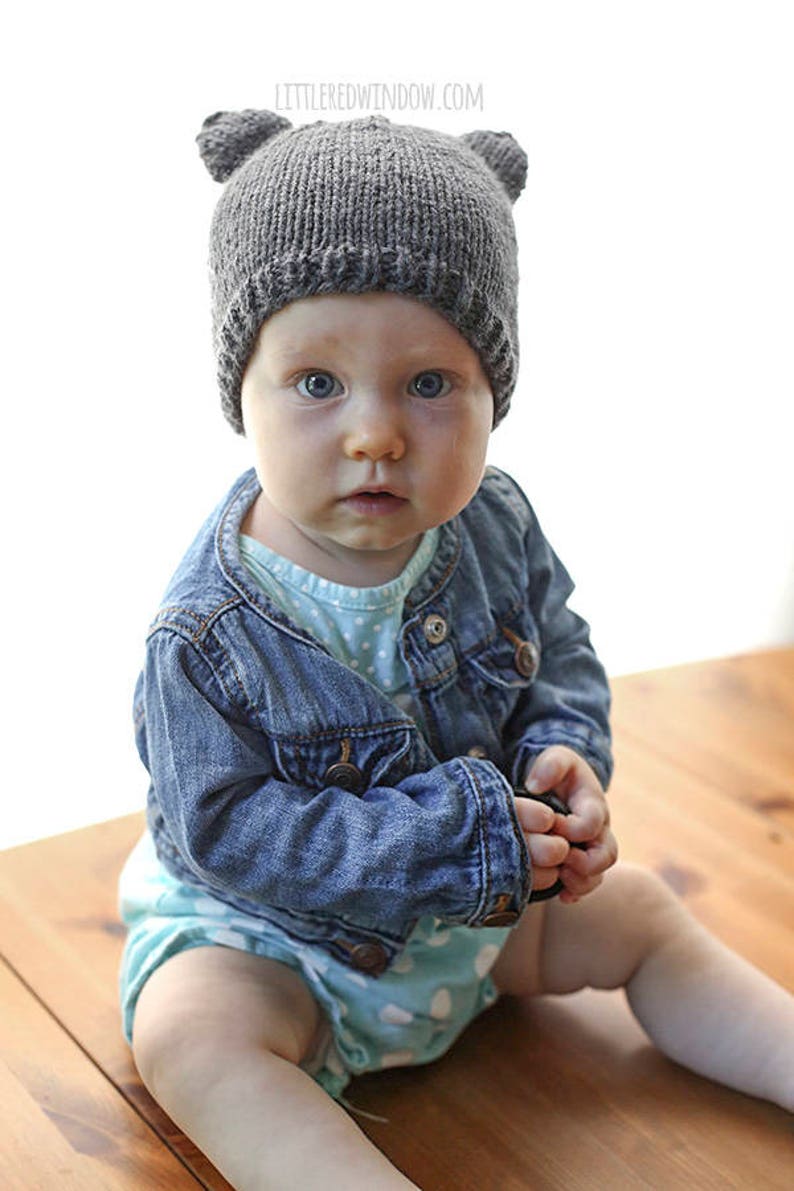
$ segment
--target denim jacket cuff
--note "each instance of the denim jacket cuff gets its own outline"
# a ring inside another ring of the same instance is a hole
[[[552,745],[565,745],[584,758],[596,773],[605,792],[609,786],[614,766],[610,740],[600,732],[586,729],[567,720],[547,720],[534,726],[526,735],[516,750],[511,767],[512,780],[516,786],[522,786],[529,768],[539,754]]]
[[[490,927],[512,925],[522,913],[528,901],[532,887],[531,863],[527,847],[517,818],[513,790],[505,776],[488,760],[460,758],[461,763],[480,807],[481,825],[482,896],[479,905],[466,924],[473,927]]]

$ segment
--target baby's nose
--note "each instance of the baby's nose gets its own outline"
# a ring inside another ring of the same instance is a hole
[[[345,433],[344,450],[350,458],[368,458],[375,461],[389,456],[397,461],[405,453],[405,434],[402,417],[398,403],[376,392],[359,395],[351,404],[349,421]]]

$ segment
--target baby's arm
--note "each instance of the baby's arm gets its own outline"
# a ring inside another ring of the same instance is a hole
[[[551,830],[555,836],[587,845],[586,849],[573,848],[560,863],[560,875],[566,890],[560,895],[563,902],[573,901],[597,887],[603,871],[616,860],[617,847],[609,826],[609,814],[604,794],[612,774],[611,734],[609,720],[611,697],[607,675],[590,642],[588,623],[567,606],[575,584],[546,539],[530,504],[515,484],[505,495],[513,508],[520,497],[524,553],[527,571],[527,609],[530,615],[524,630],[537,650],[537,666],[505,729],[505,744],[513,783],[518,789],[526,784],[530,793],[541,794],[553,791],[569,805],[572,815],[557,815]],[[544,852],[535,846],[536,816],[531,801],[517,798],[517,809],[536,867],[543,867]],[[541,888],[536,872],[535,888]]]
[[[521,549],[524,557],[526,594],[525,620],[517,619],[514,628],[528,638],[527,645],[534,648],[536,664],[504,729],[503,737],[514,786],[521,786],[532,763],[550,745],[565,745],[584,758],[597,777],[603,791],[607,789],[613,768],[609,719],[611,696],[607,675],[590,642],[589,624],[567,605],[575,587],[571,577],[545,537],[534,512],[520,489],[505,477],[510,486],[503,496],[515,510],[520,500],[521,526]]]
[[[438,762],[408,720],[352,726],[348,731],[361,753],[364,787],[354,793],[328,778],[338,745],[306,736],[302,751],[309,758],[302,781],[290,775],[288,740],[273,740],[263,731],[256,711],[232,690],[231,672],[218,679],[219,659],[168,627],[150,635],[142,693],[145,745],[142,755],[153,780],[152,809],[159,809],[165,824],[163,851],[175,850],[174,867],[187,880],[198,879],[227,900],[242,899],[294,913],[330,916],[401,938],[415,920],[425,914],[471,926],[488,925],[493,915],[521,914],[532,890],[529,856],[519,823],[511,784],[491,761],[466,756]]]

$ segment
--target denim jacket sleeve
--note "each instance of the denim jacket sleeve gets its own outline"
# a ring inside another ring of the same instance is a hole
[[[567,602],[575,587],[571,577],[543,534],[534,511],[520,489],[516,486],[528,520],[524,541],[529,575],[529,609],[538,636],[539,664],[534,680],[522,697],[507,726],[505,742],[512,780],[516,786],[522,785],[528,769],[535,757],[550,745],[563,744],[578,752],[594,769],[604,789],[608,787],[613,771],[609,717],[611,695],[606,673],[590,642],[590,631],[587,622],[569,608]]]
[[[439,763],[425,745],[427,767],[422,773],[407,765],[393,785],[375,783],[358,795],[336,786],[297,784],[279,772],[272,744],[241,697],[230,689],[211,652],[176,632],[160,628],[149,637],[145,668],[139,684],[145,726],[138,749],[151,775],[153,798],[182,868],[217,892],[298,913],[334,915],[401,934],[422,914],[431,913],[445,921],[481,926],[490,914],[523,909],[531,892],[530,861],[516,817],[510,784],[490,761],[465,757]],[[413,727],[401,725],[407,735],[419,738]]]

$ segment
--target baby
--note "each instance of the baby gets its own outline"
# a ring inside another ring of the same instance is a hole
[[[611,777],[608,682],[590,644],[588,625],[567,606],[573,585],[516,482],[485,463],[489,434],[507,413],[517,373],[517,268],[512,206],[526,182],[526,156],[510,134],[479,131],[457,136],[395,124],[381,116],[296,127],[270,111],[247,111],[209,116],[197,140],[212,177],[226,183],[211,225],[211,270],[219,380],[225,415],[250,442],[254,462],[208,517],[172,578],[150,632],[135,701],[137,746],[150,778],[146,831],[128,859],[120,880],[120,911],[129,928],[120,977],[124,1030],[142,1078],[156,1099],[236,1188],[393,1188],[414,1186],[366,1138],[342,1105],[351,1075],[437,1059],[497,997],[624,987],[635,1017],[665,1054],[703,1075],[794,1110],[794,997],[707,934],[655,874],[617,861],[604,792]]]

